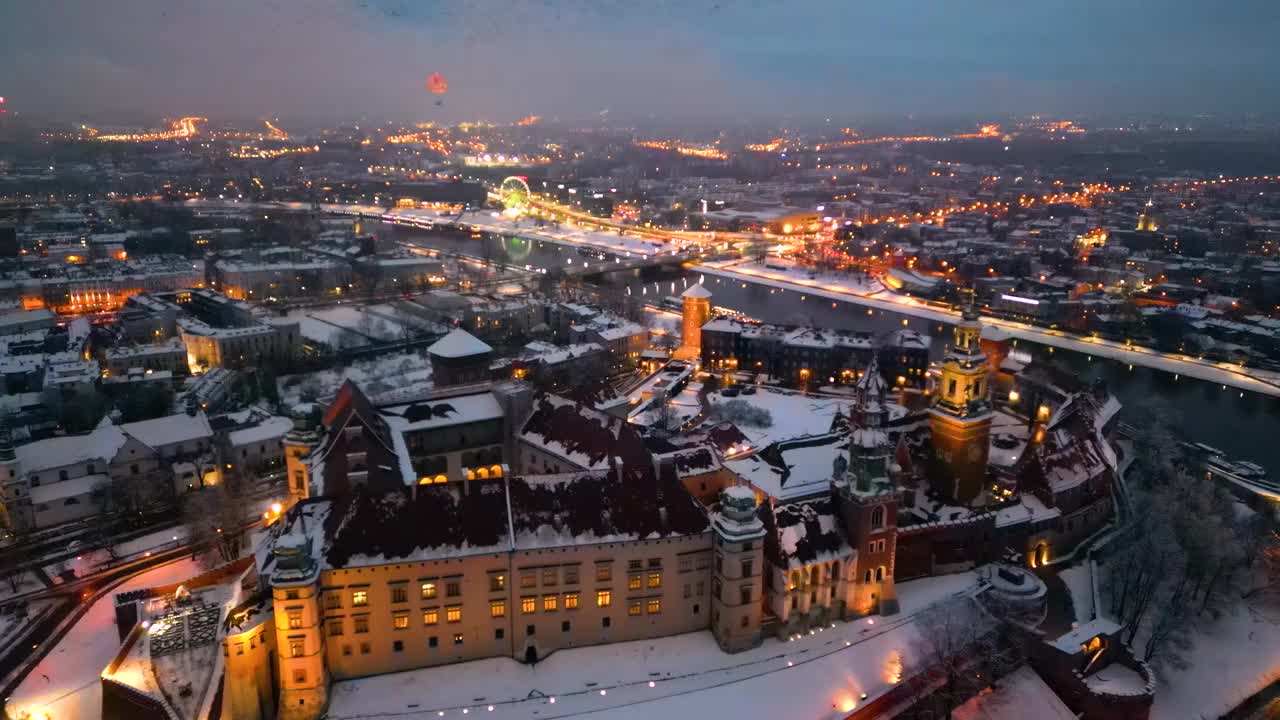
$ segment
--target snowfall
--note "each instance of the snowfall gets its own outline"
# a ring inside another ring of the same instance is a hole
[[[726,717],[833,717],[889,690],[916,645],[915,615],[932,604],[973,590],[979,581],[974,573],[961,573],[899,584],[901,612],[896,616],[867,618],[834,625],[790,642],[767,639],[760,647],[736,655],[722,652],[708,631],[653,640],[562,650],[532,667],[502,658],[340,682],[332,688],[329,719],[369,718],[388,713],[410,720],[493,712],[495,717],[554,718],[596,713],[612,718],[688,717],[710,713]]]

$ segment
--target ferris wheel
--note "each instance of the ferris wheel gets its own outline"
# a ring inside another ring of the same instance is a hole
[[[499,189],[499,196],[507,214],[519,214],[525,210],[530,193],[530,189],[525,178],[520,176],[510,176],[503,180]]]

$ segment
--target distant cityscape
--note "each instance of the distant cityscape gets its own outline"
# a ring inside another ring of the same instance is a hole
[[[208,719],[644,715],[835,718],[1266,718],[1276,705],[1278,559],[1280,340],[1280,126],[1253,120],[997,116],[864,128],[833,120],[681,133],[599,122],[574,126],[528,113],[504,122],[349,123],[320,129],[275,116],[251,124],[192,116],[135,127],[46,121],[0,113],[0,686],[7,718]]]

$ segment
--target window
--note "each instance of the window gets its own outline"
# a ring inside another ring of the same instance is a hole
[[[292,674],[294,683],[299,684],[305,684],[307,675],[305,669],[294,669]]]
[[[368,594],[366,590],[357,590],[352,592],[352,607],[363,607],[367,605],[368,601]]]
[[[404,646],[403,641],[399,640],[395,640],[393,643],[393,652],[399,653],[403,651]]]
[[[872,580],[872,572],[869,568],[865,573],[864,578],[864,582],[870,583]]]
[[[461,621],[462,610],[460,606],[455,605],[446,607],[446,618],[448,623],[456,623]]]
[[[692,585],[686,582],[683,586],[683,597],[687,599],[691,597],[692,593]]]
[[[394,629],[399,630],[407,629],[409,626],[409,615],[408,611],[394,612],[393,619],[393,625]]]
[[[287,609],[288,629],[300,629],[302,626],[302,613],[300,609]]]
[[[339,618],[339,619],[330,619],[327,626],[329,636],[334,637],[343,635],[344,629],[343,624],[343,620]]]
[[[570,621],[562,621],[561,626],[561,630],[566,633],[571,631],[571,625]]]
[[[436,608],[424,609],[422,613],[423,625],[436,625],[438,622],[438,609]]]
[[[363,655],[368,655],[371,651],[371,647],[370,643],[366,642],[362,642],[360,645],[360,653]]]
[[[289,652],[290,652],[289,656],[293,658],[299,658],[304,656],[304,640],[302,636],[288,637]]]
[[[531,572],[526,573],[522,573],[520,580],[520,587],[526,589],[536,587],[536,575]]]
[[[884,575],[885,569],[882,565],[876,569],[876,581],[878,582],[884,580]]]
[[[407,602],[407,589],[403,586],[396,586],[391,588],[391,603],[402,603]]]
[[[596,580],[602,582],[611,581],[611,565],[607,564],[598,564],[596,567]]]
[[[747,541],[742,544],[742,551],[747,552],[753,549],[753,541]]]
[[[438,592],[436,583],[433,581],[422,582],[420,589],[420,598],[424,600],[436,598]]]
[[[633,599],[628,601],[628,605],[627,612],[628,616],[638,616],[642,614],[642,610],[641,601],[638,599]]]
[[[506,605],[505,600],[490,600],[490,612],[492,618],[498,618],[505,617],[506,613]]]
[[[356,634],[367,634],[369,631],[369,621],[367,616],[358,616],[353,619],[354,623],[354,630]]]
[[[557,568],[552,567],[542,569],[542,584],[552,586],[557,584],[558,576]]]
[[[490,576],[490,588],[491,592],[501,591],[505,590],[505,574],[498,573]]]
[[[685,556],[678,559],[678,571],[682,573],[691,570],[692,566],[692,558]]]
[[[326,609],[341,609],[341,596],[335,592],[329,592],[331,593],[326,593],[325,598]]]
[[[446,597],[456,597],[460,596],[460,582],[456,581],[450,581],[446,583]]]
[[[640,574],[633,574],[628,577],[628,590],[639,590],[642,586],[642,579]]]
[[[579,581],[579,570],[577,566],[564,567],[564,580],[565,584],[577,584]]]
[[[567,610],[577,609],[579,605],[579,593],[575,592],[565,593],[564,598],[564,608]]]
[[[649,558],[647,564],[649,568],[661,568],[662,564],[661,558]]]
[[[629,570],[640,570],[642,567],[642,561],[639,559],[633,559],[629,561]]]
[[[740,603],[743,605],[749,605],[752,601],[752,589],[750,585],[740,587]]]
[[[649,614],[661,614],[661,599],[657,598],[651,598],[647,600],[646,611]]]
[[[531,614],[536,612],[536,597],[532,596],[526,596],[521,598],[521,610],[522,614]]]
[[[753,561],[749,560],[743,560],[741,563],[741,573],[743,577],[753,577]]]
[[[435,636],[429,636],[428,639],[428,648],[434,648],[438,647],[438,638]]]
[[[611,592],[607,590],[598,590],[596,593],[596,603],[597,607],[611,607]]]
[[[463,635],[460,633],[455,633],[453,636],[453,645],[463,645]]]
[[[496,628],[494,634],[495,640],[500,640],[504,639],[505,635],[505,628]]]
[[[554,594],[544,595],[542,599],[543,601],[543,612],[552,612],[557,610],[558,599],[558,595]]]
[[[344,644],[342,647],[342,656],[350,656],[352,653],[352,646],[349,644]]]
[[[236,655],[244,655],[244,646],[243,642],[235,642],[236,648]]]
[[[702,596],[705,592],[705,581],[700,581],[696,583],[696,589],[695,591],[698,596]]]
[[[873,553],[877,552],[877,542],[872,540],[869,544],[868,552]]]
[[[647,587],[652,589],[655,588],[661,588],[662,584],[662,579],[661,572],[649,572],[647,579]]]
[[[712,588],[712,596],[717,599],[721,599],[721,583],[719,579],[713,579]]]
[[[526,627],[526,636],[532,636],[536,634],[536,626],[533,624],[527,624]]]
[[[741,628],[748,628],[750,619],[745,615],[741,617],[740,624]]]
[[[878,529],[884,527],[885,517],[884,506],[878,506],[873,509],[871,516],[871,525],[872,529]]]

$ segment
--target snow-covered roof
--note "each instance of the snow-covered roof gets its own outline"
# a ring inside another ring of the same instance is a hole
[[[198,411],[194,416],[183,413],[152,419],[122,424],[119,429],[150,447],[156,449],[194,440],[211,438],[213,434],[204,411]]]
[[[427,348],[431,355],[447,358],[458,358],[487,353],[492,351],[491,347],[462,328],[457,328],[447,334]]]
[[[681,298],[708,298],[712,297],[712,293],[705,288],[700,282],[692,285],[681,294]]]
[[[835,433],[783,441],[769,446],[759,453],[742,459],[725,461],[726,467],[764,494],[780,500],[798,499],[828,492],[833,474],[835,458],[847,455],[848,445],[843,435]]]
[[[496,419],[504,417],[503,409],[492,392],[484,392],[476,394],[456,396],[432,401],[426,401],[383,409],[382,413],[392,428],[401,432],[407,432],[451,426]]]
[[[96,485],[110,483],[110,477],[105,474],[93,474],[56,482],[46,482],[31,488],[30,493],[30,500],[35,504],[51,503],[69,498],[82,496],[90,494]]]
[[[50,438],[19,446],[14,450],[23,473],[37,472],[84,462],[100,460],[109,462],[126,442],[126,437],[120,429],[106,420],[88,434]]]
[[[770,562],[779,567],[796,568],[819,562],[847,559],[853,552],[848,544],[834,503],[830,496],[795,502],[779,504],[766,503],[761,505],[760,516],[767,531],[764,550]]]
[[[292,429],[293,421],[287,417],[273,415],[252,426],[230,432],[228,438],[231,446],[236,447],[271,441],[282,437]]]
[[[1024,720],[1029,717],[1044,720],[1076,720],[1076,716],[1030,666],[1024,665],[1000,680],[997,688],[992,692],[979,694],[951,712],[953,720]]]

